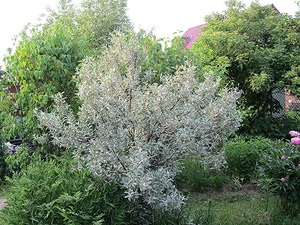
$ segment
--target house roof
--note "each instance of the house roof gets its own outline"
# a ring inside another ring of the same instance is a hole
[[[188,29],[182,36],[183,39],[185,40],[184,47],[185,48],[191,49],[192,48],[192,44],[198,39],[199,35],[200,34],[204,31],[202,31],[203,27],[204,27],[208,25],[208,23],[204,23],[206,24],[199,25]]]

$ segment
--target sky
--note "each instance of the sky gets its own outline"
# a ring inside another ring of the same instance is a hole
[[[203,0],[127,0],[127,13],[136,30],[143,29],[148,31],[153,30],[156,36],[166,38],[171,37],[175,31],[179,35],[181,34],[190,28],[204,23],[204,17],[214,12],[218,12],[222,13],[226,8],[225,4],[225,0],[211,0],[207,1]],[[28,23],[37,23],[38,19],[40,15],[47,12],[46,9],[47,6],[54,8],[58,5],[59,0],[0,0],[0,66],[5,67],[2,59],[7,53],[7,49],[13,47],[14,39]],[[259,0],[258,2],[263,5],[268,4],[274,4],[279,11],[293,16],[297,10],[298,12],[298,7],[294,0]],[[240,0],[248,7],[253,0]],[[75,0],[74,2],[80,2],[79,0]]]

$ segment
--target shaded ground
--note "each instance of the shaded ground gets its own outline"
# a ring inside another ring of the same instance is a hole
[[[257,186],[257,185],[250,183],[247,183],[238,185],[229,184],[223,188],[219,191],[211,190],[206,190],[202,193],[201,194],[209,196],[221,196],[228,195],[226,196],[239,195],[258,195],[262,193],[262,192]]]

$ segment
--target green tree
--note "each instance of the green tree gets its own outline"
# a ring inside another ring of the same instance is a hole
[[[1,112],[3,119],[3,135],[7,135],[6,139],[13,138],[18,134],[26,138],[30,138],[36,129],[35,114],[38,110],[49,110],[51,105],[51,99],[52,95],[58,92],[64,92],[67,102],[69,102],[75,111],[78,106],[78,100],[76,96],[76,86],[73,77],[76,73],[76,69],[81,59],[84,57],[85,53],[80,40],[74,38],[74,35],[68,30],[61,26],[53,26],[41,31],[32,29],[32,33],[29,37],[26,33],[22,34],[21,39],[13,55],[6,58],[6,68],[9,76],[2,80],[4,82],[1,95],[2,97]],[[19,87],[17,93],[8,95],[7,88],[14,86]],[[21,122],[17,125],[16,118],[21,118]]]
[[[147,56],[142,65],[142,76],[144,76],[151,71],[151,76],[148,82],[155,83],[160,83],[161,76],[175,74],[179,67],[183,65],[187,60],[188,62],[188,57],[182,49],[183,41],[180,37],[176,37],[171,40],[167,39],[160,39],[156,38],[156,36],[151,33],[147,33],[141,30],[138,34],[139,39],[139,43],[144,49],[145,53]]]
[[[73,79],[80,62],[86,55],[95,54],[101,54],[101,49],[105,46],[109,44],[111,33],[121,30],[127,30],[131,29],[131,25],[126,13],[127,0],[83,0],[80,6],[75,5],[71,0],[61,0],[58,9],[53,9],[49,8],[49,12],[46,17],[45,23],[26,27],[20,35],[20,40],[17,44],[15,52],[6,58],[6,67],[9,76],[2,80],[1,105],[1,117],[4,139],[8,139],[13,138],[19,135],[26,139],[30,139],[37,130],[35,117],[35,113],[39,110],[44,110],[49,111],[51,108],[51,96],[56,93],[63,92],[67,102],[71,105],[72,109],[76,111],[79,104],[76,94],[77,90]],[[8,89],[12,86],[17,86],[19,91],[14,94],[7,95]]]
[[[240,108],[244,111],[245,115],[243,127],[243,131],[250,132],[253,122],[271,115],[279,106],[278,102],[272,97],[272,91],[287,88],[291,88],[294,94],[300,94],[299,70],[300,54],[300,20],[292,17],[286,14],[280,14],[270,5],[263,6],[256,2],[252,2],[248,9],[241,2],[234,0],[226,1],[227,9],[224,13],[215,13],[210,15],[206,18],[209,24],[199,38],[190,52],[196,61],[204,67],[207,71],[212,70],[222,74],[225,80],[226,85],[238,87],[242,91],[242,96],[239,101]]]
[[[126,12],[127,8],[127,0],[82,0],[79,6],[75,5],[71,0],[60,0],[60,5],[56,10],[52,9],[49,9],[50,14],[48,16],[46,26],[59,23],[72,30],[76,36],[82,38],[84,41],[85,48],[89,49],[90,51],[99,53],[99,48],[101,53],[101,48],[109,44],[111,37],[111,33],[118,31],[132,30],[132,25]]]

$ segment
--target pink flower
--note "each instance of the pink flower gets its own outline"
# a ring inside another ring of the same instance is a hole
[[[300,168],[300,164],[298,164],[298,168]]]
[[[300,143],[300,138],[298,137],[293,137],[295,138],[291,138],[291,143],[294,144],[299,145]]]
[[[300,136],[300,133],[296,131],[290,131],[289,134],[293,137],[295,137]]]
[[[281,181],[284,182],[287,180],[285,178],[281,178]]]
[[[287,158],[287,157],[283,155],[281,158],[283,160]]]

